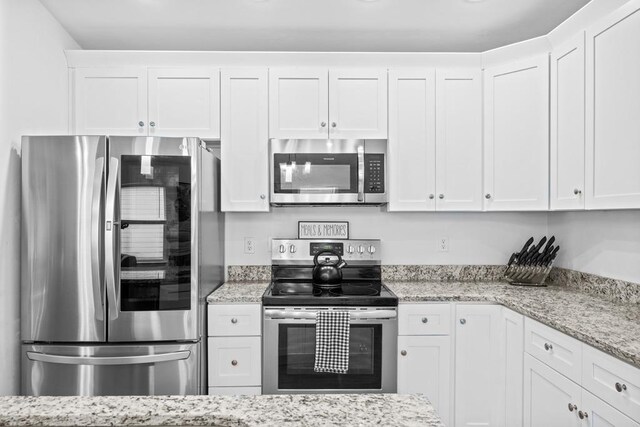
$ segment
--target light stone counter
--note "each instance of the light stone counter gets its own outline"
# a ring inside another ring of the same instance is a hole
[[[443,425],[426,397],[414,395],[374,394],[329,395],[317,394],[311,395],[218,396],[94,397],[0,397],[0,425],[54,425],[59,426],[82,425],[195,425],[240,426],[409,426],[439,427]]]
[[[226,282],[208,295],[207,302],[210,304],[223,303],[221,304],[236,303],[257,303],[261,304],[262,300],[262,296],[270,282],[268,281],[239,281],[235,282]]]

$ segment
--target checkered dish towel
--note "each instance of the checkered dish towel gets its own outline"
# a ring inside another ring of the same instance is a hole
[[[316,317],[316,342],[314,372],[320,372],[346,374],[348,370],[349,360],[350,320],[350,313],[347,311],[318,311]]]

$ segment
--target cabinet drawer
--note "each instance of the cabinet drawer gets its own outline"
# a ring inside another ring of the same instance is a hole
[[[530,319],[526,317],[525,324],[525,351],[580,385],[581,375],[581,360],[582,346],[581,342],[545,325]]]
[[[214,337],[208,339],[208,383],[210,387],[220,387],[261,386],[261,337],[226,337],[220,338]]]
[[[208,305],[208,336],[256,336],[261,335],[261,304],[230,304],[228,305]]]
[[[261,387],[208,387],[208,395],[261,395]]]
[[[607,354],[587,345],[583,345],[582,380],[583,387],[635,420],[640,420],[640,370]]]
[[[450,333],[451,321],[451,304],[399,304],[399,310],[398,331],[399,335],[447,335]]]

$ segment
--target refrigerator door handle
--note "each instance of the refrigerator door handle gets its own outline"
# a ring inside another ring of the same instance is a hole
[[[94,356],[71,356],[57,355],[38,352],[26,352],[27,358],[32,361],[36,361],[48,363],[74,365],[126,365],[147,364],[176,361],[188,359],[192,352],[189,350],[175,352],[149,355],[131,356],[98,357]]]
[[[94,307],[96,319],[100,320],[104,319],[103,313],[104,307],[103,279],[100,273],[100,244],[101,238],[104,234],[100,220],[102,204],[102,188],[104,181],[104,158],[100,157],[95,160],[95,168],[93,190],[92,197],[93,195],[91,218],[92,223],[91,252],[91,267],[92,279],[94,290]]]
[[[118,174],[119,162],[117,158],[111,158],[109,167],[106,204],[106,213],[105,230],[108,235],[105,239],[105,269],[109,311],[109,318],[113,320],[118,318],[118,311],[116,289],[116,269],[114,249],[116,245],[115,241],[118,236],[118,228],[119,222],[115,221],[116,213],[116,194],[118,182]]]

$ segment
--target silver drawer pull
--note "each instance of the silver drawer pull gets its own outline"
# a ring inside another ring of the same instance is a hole
[[[406,350],[402,350],[401,353],[402,356],[406,356],[407,355],[407,351]]]
[[[238,319],[236,318],[232,318],[231,321],[232,324],[236,324],[238,323]]]
[[[423,324],[424,323],[426,324],[428,322],[428,318],[427,317],[423,317],[421,320]]]
[[[466,320],[465,318],[461,318],[460,320],[460,324],[464,325],[465,323],[466,325]]]
[[[548,351],[552,350],[553,348],[552,344],[546,343],[544,345],[545,350]]]
[[[616,381],[615,386],[616,391],[620,392],[628,390],[626,384],[622,384]]]
[[[238,364],[237,360],[232,360],[231,363],[233,366],[237,366]]]
[[[569,411],[572,412],[573,412],[573,411],[578,409],[577,405],[570,403],[569,402],[568,407]]]
[[[581,409],[578,413],[578,415],[581,420],[583,419],[587,419],[588,417],[588,413],[585,411],[581,411]]]

